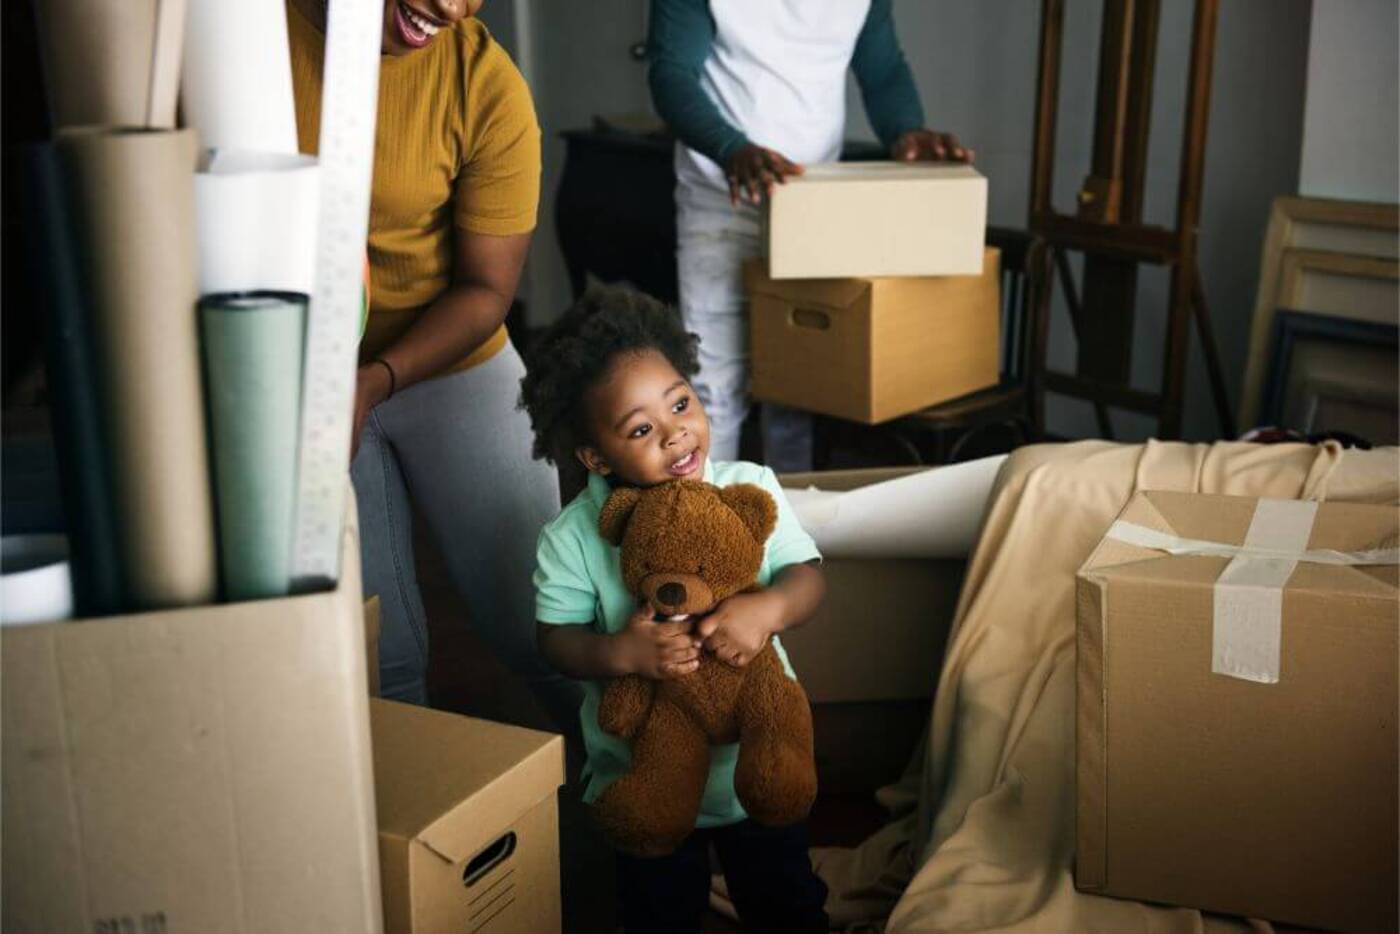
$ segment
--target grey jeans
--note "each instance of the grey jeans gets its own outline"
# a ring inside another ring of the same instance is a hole
[[[418,704],[425,704],[428,637],[424,607],[415,573],[411,502],[417,505],[444,557],[454,584],[468,605],[472,626],[502,662],[525,678],[548,711],[565,730],[576,724],[581,695],[578,685],[551,670],[536,652],[533,577],[538,532],[560,512],[556,470],[531,458],[531,433],[527,416],[516,407],[524,364],[510,344],[482,365],[408,387],[371,411],[351,469],[361,524],[364,593],[381,599],[380,675],[382,696]]]

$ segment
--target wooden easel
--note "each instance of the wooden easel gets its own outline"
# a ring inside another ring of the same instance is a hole
[[[1189,322],[1195,316],[1223,438],[1235,437],[1235,428],[1196,260],[1209,99],[1219,0],[1196,0],[1175,225],[1173,229],[1142,224],[1154,68],[1161,0],[1104,0],[1091,172],[1078,195],[1078,210],[1074,216],[1057,213],[1051,203],[1065,0],[1043,0],[1034,155],[1031,185],[1030,229],[1048,243],[1054,262],[1044,291],[1033,353],[1043,376],[1043,390],[1092,400],[1102,436],[1113,437],[1106,409],[1113,406],[1158,416],[1158,437],[1180,437]],[[1171,267],[1171,277],[1161,393],[1148,393],[1129,386],[1137,272],[1140,263]],[[1079,345],[1075,374],[1044,370],[1054,272],[1058,271]],[[1085,255],[1082,293],[1075,287],[1066,251],[1079,251]]]

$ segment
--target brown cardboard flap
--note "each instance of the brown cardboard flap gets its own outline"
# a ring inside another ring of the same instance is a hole
[[[563,781],[563,742],[560,736],[374,698],[370,707],[380,831],[408,840],[417,839],[441,857],[455,864],[469,859],[508,828],[510,821],[556,791]]]
[[[744,281],[749,293],[773,296],[787,303],[801,303],[842,308],[849,306],[867,295],[871,288],[871,280],[858,278],[809,279],[776,281],[769,277],[766,260],[760,258],[748,261],[744,266]]]

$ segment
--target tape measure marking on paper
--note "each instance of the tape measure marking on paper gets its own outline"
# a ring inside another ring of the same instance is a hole
[[[293,590],[300,592],[322,588],[338,580],[345,503],[364,255],[367,233],[377,105],[383,5],[377,0],[336,0],[328,4],[319,148],[321,182],[314,287],[308,313],[292,563]]]

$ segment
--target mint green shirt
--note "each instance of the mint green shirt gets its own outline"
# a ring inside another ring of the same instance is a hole
[[[597,633],[614,633],[624,629],[635,608],[635,599],[624,587],[618,548],[603,539],[598,530],[598,515],[612,489],[601,476],[590,474],[588,486],[540,534],[534,578],[537,620],[546,624],[589,625]],[[703,479],[720,487],[749,482],[766,489],[778,504],[776,528],[768,540],[757,583],[767,586],[778,572],[787,566],[821,558],[814,542],[801,527],[772,470],[749,462],[723,462],[712,464],[707,460]],[[626,772],[630,763],[630,742],[604,732],[596,718],[605,682],[587,681],[580,719],[587,752],[585,801],[592,802],[613,781]],[[696,827],[722,826],[740,821],[747,816],[733,789],[738,744],[712,747],[709,775]],[[781,644],[775,636],[773,644],[789,676],[796,678]]]

